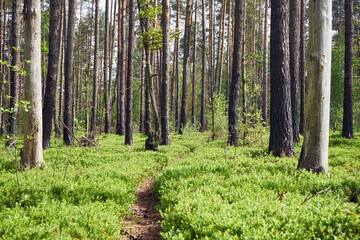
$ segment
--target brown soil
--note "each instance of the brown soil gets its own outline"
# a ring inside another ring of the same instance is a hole
[[[132,215],[125,219],[124,227],[126,227],[122,231],[123,236],[119,239],[142,240],[154,240],[161,239],[160,234],[162,230],[160,223],[162,219],[159,213],[155,208],[158,200],[155,195],[154,191],[154,179],[150,178],[142,185],[137,189],[136,194],[138,199],[131,209]]]

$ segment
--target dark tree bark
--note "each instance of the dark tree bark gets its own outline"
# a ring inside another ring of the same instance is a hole
[[[61,33],[60,24],[60,7],[61,2],[57,0],[51,0],[50,3],[49,43],[48,68],[44,101],[43,108],[43,149],[50,148],[50,141],[52,126],[52,118],[55,105],[55,101],[58,82],[59,63],[60,57],[60,31]]]
[[[345,60],[345,69],[344,74],[345,72],[344,83],[344,105],[343,120],[342,137],[350,139],[354,139],[353,128],[353,57],[354,49],[353,51],[354,43],[354,36],[353,13],[353,0],[345,0]]]
[[[232,57],[231,59],[232,53],[232,39],[233,41],[232,34],[233,31],[232,26],[232,12],[233,14],[232,7],[232,2],[233,1],[229,0],[228,4],[229,4],[228,24],[227,49],[227,67],[226,86],[226,101],[230,100],[229,99],[229,88],[231,76],[231,67]]]
[[[105,133],[110,133],[110,120],[109,115],[110,117],[109,110],[110,112],[109,104],[108,83],[108,50],[109,42],[108,44],[109,30],[109,18],[108,20],[109,12],[109,0],[106,0],[105,15],[105,25],[104,46],[104,64],[103,75],[104,93],[105,113],[105,130],[104,128]]]
[[[144,132],[144,114],[145,107],[144,109],[145,95],[145,83],[144,78],[144,51],[142,48],[141,52],[140,63],[140,117],[139,132],[142,133]]]
[[[127,83],[126,107],[125,138],[125,145],[132,145],[132,134],[133,126],[132,122],[133,112],[133,70],[135,43],[134,29],[135,21],[135,0],[129,0],[129,24],[128,47],[128,52]]]
[[[241,66],[243,46],[243,28],[244,10],[245,2],[242,0],[235,0],[235,14],[234,37],[233,48],[234,46],[233,54],[232,79],[230,85],[229,99],[228,120],[228,128],[229,136],[228,143],[231,145],[238,146],[238,110],[240,90],[241,74]]]
[[[201,132],[205,131],[205,118],[206,98],[206,26],[205,21],[206,17],[205,12],[205,0],[202,0],[202,73],[201,88],[202,86],[201,93],[201,103],[200,122],[201,125],[200,130]]]
[[[267,122],[268,114],[267,115],[268,109],[268,33],[267,35],[268,29],[268,16],[269,0],[265,0],[265,10],[264,31],[264,37],[263,60],[263,76],[262,97],[262,116],[263,122],[266,126]]]
[[[187,125],[188,107],[188,95],[189,75],[190,71],[189,66],[189,53],[190,43],[191,21],[191,14],[192,2],[191,0],[187,0],[186,11],[185,29],[184,38],[184,49],[183,70],[183,80],[182,97],[181,114],[180,119],[179,134],[183,134],[186,126]]]
[[[161,96],[161,136],[163,145],[170,145],[169,130],[169,61],[169,57],[170,53],[169,49],[170,35],[169,37],[170,31],[170,0],[162,0],[162,18],[161,18],[163,37],[162,60],[162,68],[161,75],[162,79],[161,81],[162,85],[161,90],[162,91]]]
[[[305,26],[304,28],[305,20],[305,0],[300,0],[300,52],[300,69],[299,73],[300,91],[300,116],[299,133],[304,136],[305,118],[305,36],[304,32]]]
[[[12,17],[11,40],[11,57],[12,55],[11,66],[12,66],[10,74],[10,103],[9,105],[10,111],[7,128],[7,132],[8,138],[6,144],[8,146],[15,147],[15,136],[14,138],[17,123],[18,111],[17,104],[19,100],[19,73],[18,69],[20,68],[20,45],[21,37],[20,39],[21,29],[20,23],[21,9],[21,0],[12,0]]]
[[[299,98],[298,94],[299,78],[299,57],[300,33],[299,35],[300,29],[299,22],[300,18],[299,9],[299,0],[290,0],[290,32],[289,36],[290,44],[290,66],[291,88],[291,107],[292,117],[293,139],[294,143],[298,143],[300,141],[299,136],[299,111],[298,104]]]
[[[292,124],[291,109],[290,82],[289,62],[290,58],[289,49],[289,0],[271,0],[271,24],[270,47],[270,58],[271,84],[270,135],[269,152],[273,152],[273,156],[292,156],[294,153]]]
[[[195,9],[194,30],[194,34],[193,53],[193,67],[192,86],[192,110],[191,114],[192,118],[191,117],[192,123],[194,126],[196,123],[196,112],[195,114],[196,108],[196,65],[197,46],[197,20],[198,4],[198,0],[195,0]]]
[[[126,50],[126,43],[125,45],[126,37],[125,27],[126,25],[126,0],[121,0],[122,2],[121,24],[121,38],[120,69],[120,81],[118,101],[119,106],[117,120],[118,121],[117,128],[117,134],[120,135],[124,135],[125,131],[125,73],[126,63],[125,65],[126,59],[125,60]]]
[[[95,18],[94,39],[95,37],[94,43],[95,41],[94,50],[94,62],[93,83],[93,97],[92,108],[91,129],[91,133],[93,138],[95,137],[96,133],[96,120],[98,104],[98,91],[97,93],[98,87],[98,71],[99,59],[98,61],[99,55],[99,50],[98,52],[99,44],[99,0],[95,0]]]
[[[180,39],[179,35],[178,35],[175,40],[176,50],[176,54],[175,52],[176,58],[176,70],[175,74],[176,84],[176,90],[175,109],[175,126],[178,131],[179,129],[180,123],[179,119],[180,119],[179,115],[180,101],[180,83],[179,64],[179,45]],[[180,11],[180,0],[177,0],[177,10],[176,23],[176,27],[178,34],[180,34],[179,31]]]
[[[65,145],[70,146],[73,144],[72,130],[73,126],[73,95],[73,87],[74,75],[73,71],[74,55],[75,30],[76,14],[76,0],[69,0],[68,26],[67,41],[67,45],[65,57],[65,91],[64,98],[65,102],[64,107],[64,123],[65,125],[63,130],[64,132],[63,140]]]

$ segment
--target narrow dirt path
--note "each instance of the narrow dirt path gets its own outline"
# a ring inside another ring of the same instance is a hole
[[[146,182],[137,189],[136,194],[138,199],[131,209],[132,215],[125,219],[125,228],[122,232],[123,236],[121,236],[123,240],[127,239],[134,240],[156,240],[161,239],[160,234],[162,230],[160,223],[162,219],[160,214],[155,208],[158,200],[155,195],[154,184],[154,179],[149,177]]]

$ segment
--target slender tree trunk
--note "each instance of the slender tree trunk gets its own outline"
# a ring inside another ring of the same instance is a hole
[[[312,170],[315,172],[328,172],[328,156],[329,134],[330,96],[331,67],[332,23],[332,0],[310,0],[309,13],[309,62],[308,67],[309,73],[306,86],[306,115],[304,141],[298,166],[298,169],[303,169]]]
[[[201,90],[201,104],[200,123],[201,125],[200,130],[201,132],[205,131],[205,118],[206,98],[206,27],[205,20],[206,22],[205,7],[205,0],[202,0],[202,71]]]
[[[354,35],[353,12],[353,0],[345,0],[345,60],[345,69],[344,74],[345,72],[344,83],[344,101],[343,106],[344,104],[343,120],[342,137],[350,139],[354,138],[353,129],[353,71]]]
[[[81,109],[82,101],[81,103],[82,89],[81,69],[81,47],[82,49],[81,42],[81,36],[82,12],[83,0],[81,0],[80,11],[79,23],[78,32],[78,52],[77,69],[76,95],[75,100],[74,117],[78,119],[81,119]]]
[[[177,10],[176,23],[176,27],[178,34],[178,35],[175,40],[176,48],[176,54],[175,52],[176,58],[176,91],[175,110],[175,125],[177,130],[179,130],[180,123],[179,119],[180,119],[179,115],[180,99],[180,87],[179,60],[179,41],[180,43],[179,31],[180,11],[180,0],[177,0]]]
[[[119,121],[117,134],[120,135],[124,135],[125,133],[125,81],[126,73],[125,75],[126,63],[126,58],[125,60],[126,52],[126,34],[125,30],[126,22],[126,6],[127,0],[122,0],[122,4],[121,23],[121,47],[120,76],[120,83],[119,108],[119,112],[118,121]]]
[[[90,25],[90,31],[88,35],[88,50],[87,71],[86,90],[86,124],[85,122],[86,128],[86,132],[89,137],[90,125],[90,86],[91,66],[91,59],[92,47],[92,43],[91,38],[92,40],[93,26],[94,4],[94,0],[92,2],[91,12],[90,23],[91,24],[87,23]]]
[[[73,144],[72,130],[73,128],[73,109],[72,111],[74,97],[73,94],[73,83],[74,75],[73,71],[74,59],[74,46],[75,36],[76,0],[69,0],[68,28],[67,39],[67,45],[65,57],[65,92],[64,97],[65,101],[64,112],[64,123],[65,125],[63,130],[64,132],[63,140],[65,145],[70,146]]]
[[[290,0],[290,21],[289,19],[290,25],[289,37],[290,45],[290,65],[291,87],[291,107],[292,117],[293,139],[294,143],[298,143],[300,141],[299,134],[299,110],[298,105],[299,99],[298,95],[299,81],[299,52],[300,38],[299,34],[300,30],[299,22],[300,18],[299,7],[299,0]]]
[[[98,75],[99,69],[98,71],[99,59],[98,61],[99,55],[99,4],[99,0],[95,0],[95,22],[94,35],[95,41],[94,39],[95,44],[94,47],[94,62],[93,83],[93,93],[92,112],[91,129],[92,137],[94,138],[96,134],[96,129],[97,123],[96,119],[97,115],[98,101]]]
[[[300,90],[300,116],[299,133],[304,136],[305,118],[305,32],[304,34],[305,28],[305,0],[300,0],[301,7],[300,8],[300,70],[299,74]]]
[[[142,133],[144,132],[144,110],[145,92],[144,69],[144,51],[142,48],[141,52],[140,63],[140,117],[139,132]]]
[[[117,28],[118,36],[118,41],[117,60],[117,73],[116,77],[117,87],[117,109],[116,128],[116,134],[120,135],[120,106],[121,102],[120,101],[121,89],[120,85],[121,83],[120,79],[121,71],[121,60],[122,62],[121,55],[122,43],[121,32],[121,28],[122,16],[121,18],[122,10],[122,0],[119,0],[118,7],[118,30]]]
[[[50,14],[49,37],[49,47],[48,66],[48,70],[46,84],[45,94],[43,108],[43,149],[50,148],[50,141],[52,126],[52,121],[53,113],[55,105],[56,92],[58,83],[59,64],[60,54],[60,34],[61,30],[60,7],[61,2],[57,0],[51,0],[50,3]]]
[[[229,99],[228,120],[228,128],[229,136],[228,143],[231,145],[238,146],[238,110],[240,90],[241,74],[241,63],[242,59],[243,43],[244,40],[243,35],[244,25],[243,23],[245,11],[245,1],[241,0],[235,0],[235,12],[234,39],[234,44],[232,72],[232,79],[230,85]]]
[[[288,63],[290,59],[289,48],[289,0],[271,0],[271,31],[270,42],[271,88],[270,131],[270,135],[269,152],[273,152],[273,155],[279,157],[286,155],[287,156],[291,156],[295,153],[293,143],[293,135],[292,126],[291,107],[290,84],[290,71]]]
[[[18,113],[18,109],[17,105],[19,100],[19,73],[18,69],[20,68],[20,52],[21,54],[20,45],[21,40],[20,38],[21,30],[20,26],[21,6],[21,0],[12,0],[12,18],[11,41],[11,57],[12,55],[11,66],[12,66],[10,74],[10,106],[9,104],[10,111],[8,123],[7,128],[7,134],[8,138],[6,144],[14,148],[15,146],[15,133],[17,122]]]
[[[264,30],[264,45],[263,52],[263,74],[262,95],[262,116],[263,122],[266,126],[267,122],[268,102],[268,16],[269,0],[265,0],[265,9]]]
[[[161,82],[162,84],[161,90],[162,88],[161,99],[161,131],[162,145],[170,145],[169,130],[169,59],[170,51],[169,47],[170,37],[170,0],[162,0],[162,18],[161,18],[163,37],[162,60]]]
[[[127,82],[127,86],[126,107],[125,140],[125,144],[128,145],[132,145],[132,127],[133,105],[133,70],[135,41],[134,31],[135,17],[135,0],[129,0],[129,25],[128,48],[128,59]]]
[[[0,50],[0,59],[5,59],[4,56],[5,36],[5,31],[3,31],[3,11],[4,13],[4,23],[6,19],[6,13],[4,10],[4,6],[6,1],[1,1],[0,4],[0,45],[1,43]],[[4,76],[3,71],[4,71],[4,67],[1,63],[0,65],[0,136],[2,136],[3,132],[2,124],[3,125],[2,118],[3,112],[2,113],[3,104],[3,100],[2,102],[3,96],[2,92]]]
[[[109,42],[108,44],[109,38],[109,9],[109,0],[106,0],[105,15],[105,25],[104,46],[104,56],[103,75],[104,93],[105,113],[105,133],[110,133],[110,125],[109,110],[110,112],[109,104],[108,83],[108,50]]]
[[[227,67],[226,86],[226,97],[225,95],[227,102],[229,99],[229,85],[231,77],[231,69],[230,71],[231,65],[231,60],[232,50],[231,52],[232,46],[232,31],[233,33],[232,26],[232,2],[233,1],[229,0],[229,8],[228,23],[227,50]]]
[[[192,92],[192,115],[191,113],[192,119],[192,124],[195,125],[196,125],[196,82],[196,75],[197,77],[196,70],[196,64],[197,46],[197,22],[198,4],[198,0],[195,0],[195,10],[194,29],[194,35],[193,54],[193,65]]]
[[[220,22],[221,26],[220,25],[221,29],[219,36],[219,41],[221,41],[221,45],[219,42],[219,46],[220,50],[219,53],[220,55],[218,61],[218,69],[219,69],[218,73],[218,77],[217,82],[218,82],[217,95],[220,96],[221,94],[222,84],[222,80],[223,62],[224,45],[225,37],[225,23],[226,5],[226,0],[223,0],[223,4],[222,8],[223,8],[222,18]]]
[[[185,29],[184,38],[184,50],[183,71],[183,80],[182,97],[181,114],[180,123],[179,134],[183,134],[187,123],[188,98],[188,93],[189,75],[190,71],[189,66],[189,53],[190,43],[191,21],[191,14],[192,2],[191,0],[187,0],[186,11]]]
[[[24,99],[30,102],[30,106],[31,106],[25,114],[24,145],[21,160],[21,166],[24,168],[37,168],[44,164],[42,149],[42,121],[41,98],[41,15],[40,0],[26,0],[24,6],[25,28],[25,41],[26,45],[25,50],[25,57],[30,63],[25,65],[28,73],[24,82]]]

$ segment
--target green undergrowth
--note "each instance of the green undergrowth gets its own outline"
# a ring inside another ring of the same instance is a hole
[[[113,135],[101,135],[99,148],[65,147],[61,144],[52,142],[52,148],[44,151],[44,159],[46,163],[46,167],[39,169],[19,171],[20,191],[16,175],[16,165],[14,152],[6,152],[1,141],[0,168],[0,239],[119,239],[124,217],[129,214],[130,207],[136,200],[135,191],[137,186],[149,176],[158,174],[157,171],[179,156],[185,155],[190,152],[191,148],[181,144],[182,138],[175,135],[171,146],[159,146],[159,152],[144,151],[145,137],[137,133],[134,137],[134,145],[130,147],[124,145],[124,137]],[[190,145],[192,141],[187,141]]]
[[[337,133],[333,133],[330,139],[329,164],[330,180],[323,174],[317,175],[309,172],[296,170],[301,146],[296,146],[297,155],[291,158],[276,158],[267,154],[267,150],[258,146],[246,147],[233,148],[228,146],[224,149],[224,141],[206,142],[199,141],[192,143],[193,151],[187,156],[175,162],[160,175],[156,183],[160,199],[159,208],[164,219],[162,223],[164,231],[162,235],[163,239],[360,239],[360,208],[359,204],[360,196],[354,196],[360,193],[360,139],[345,140]]]

